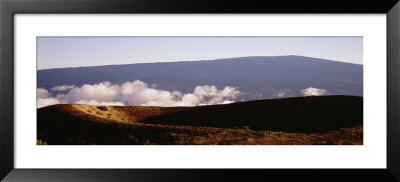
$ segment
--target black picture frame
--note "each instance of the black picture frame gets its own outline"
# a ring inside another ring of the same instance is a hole
[[[135,0],[128,1],[124,0],[79,0],[0,0],[0,93],[0,179],[7,181],[222,181],[230,180],[239,181],[400,181],[400,119],[399,108],[400,48],[400,3],[396,0],[381,1],[377,0],[309,0],[298,1],[288,0],[250,0],[246,1],[234,0]],[[387,15],[387,169],[381,169],[56,169],[14,169],[14,14],[22,14],[29,13],[133,13],[261,13],[312,13],[316,14],[323,13],[379,13]]]

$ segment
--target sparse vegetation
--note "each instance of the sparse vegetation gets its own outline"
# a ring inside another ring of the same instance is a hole
[[[308,133],[325,132],[342,128],[348,128],[363,124],[363,98],[355,96],[313,96],[311,97],[300,97],[240,102],[232,104],[204,106],[196,107],[180,111],[157,115],[139,120],[140,123],[191,126],[207,127],[230,128],[239,127],[245,129],[244,127],[254,130],[266,130],[292,132]]]
[[[48,145],[48,143],[41,140],[37,140],[37,145]]]
[[[248,126],[242,126],[243,129],[247,131],[250,131],[250,127]]]
[[[100,106],[96,107],[96,108],[102,111],[107,111],[108,110],[106,106]]]
[[[157,107],[127,106],[107,106],[107,110],[97,108],[106,106],[74,105],[63,104],[46,107],[38,109],[38,131],[37,145],[63,145],[67,144],[74,145],[152,145],[156,144],[161,145],[283,145],[363,145],[362,108],[360,118],[349,116],[353,120],[346,122],[340,121],[338,125],[323,125],[322,131],[308,130],[292,132],[289,127],[310,127],[309,123],[301,123],[284,128],[276,124],[280,121],[274,121],[259,114],[253,117],[259,120],[243,119],[239,120],[244,122],[233,122],[237,125],[226,125],[230,119],[235,117],[225,115],[224,109],[236,111],[232,105],[212,106],[206,106],[196,107],[212,113],[216,107],[218,111],[222,111],[220,116],[213,113],[213,116],[220,119],[213,122],[220,121],[222,127],[203,126],[204,122],[196,117],[198,115],[192,115],[193,121],[189,120],[186,114],[193,114],[192,107],[171,107],[167,108]],[[263,112],[268,112],[264,109],[259,109],[260,104],[251,105],[251,103],[244,106],[247,107],[238,114],[247,115],[257,109]],[[179,124],[173,124],[180,119],[180,113],[184,113],[187,125]],[[360,112],[359,108],[353,108],[352,113],[359,117]],[[265,129],[266,124],[273,124],[272,129]],[[351,107],[355,104],[347,103],[343,108]],[[256,123],[262,121],[266,123],[261,125]],[[355,102],[359,102],[359,98],[354,98]],[[335,110],[334,113],[340,113],[340,110]],[[341,113],[340,117],[345,117],[345,114]],[[300,118],[297,122],[302,121]],[[342,98],[334,98],[337,100]],[[277,112],[276,108],[273,112]]]

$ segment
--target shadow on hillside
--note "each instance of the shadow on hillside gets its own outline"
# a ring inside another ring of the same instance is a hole
[[[300,132],[304,133],[321,132],[347,127],[362,125],[363,121],[363,98],[356,96],[315,96],[313,97],[303,97],[263,100],[234,103],[235,104],[205,106],[193,107],[192,109],[148,118],[138,122],[144,123],[177,125],[200,126],[227,128],[239,128],[248,127],[253,130],[268,130],[290,132]]]
[[[352,96],[322,96],[318,97],[305,97],[265,100],[243,102],[224,105],[203,106],[188,108],[160,108],[168,112],[177,110],[181,111],[145,118],[139,123],[158,124],[162,125],[130,124],[112,122],[105,119],[100,119],[90,115],[76,116],[70,105],[54,105],[38,109],[37,132],[37,139],[53,145],[80,144],[126,144],[130,145],[157,144],[170,144],[175,141],[186,141],[183,137],[208,136],[210,132],[224,132],[214,130],[218,128],[238,128],[244,130],[230,133],[240,133],[244,136],[250,135],[250,130],[263,130],[305,133],[318,133],[336,129],[363,125],[363,98]],[[178,126],[202,126],[215,128],[202,129],[191,127],[176,127]],[[126,106],[128,110],[135,110],[135,106]]]
[[[103,145],[135,145],[152,144],[148,142],[163,143],[167,143],[175,139],[169,135],[170,130],[167,128],[142,126],[112,122],[105,121],[103,122],[94,121],[90,118],[86,118],[76,117],[58,107],[50,106],[38,110],[37,138],[53,145],[84,144],[88,145],[92,144]]]

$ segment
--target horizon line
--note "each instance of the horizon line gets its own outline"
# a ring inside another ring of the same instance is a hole
[[[123,64],[114,64],[98,65],[86,66],[66,67],[57,67],[51,68],[37,69],[37,71],[47,70],[56,69],[65,69],[82,68],[93,67],[112,66],[128,65],[137,64],[145,64],[164,63],[170,63],[187,62],[191,62],[210,61],[216,61],[226,59],[248,58],[253,57],[288,57],[292,56],[297,57],[303,57],[315,59],[320,59],[326,61],[338,62],[343,63],[358,65],[364,66],[361,64],[353,63],[335,60],[332,60],[324,58],[313,57],[309,56],[295,55],[279,55],[277,56],[248,56],[232,57],[218,58],[212,59],[196,60],[174,61],[162,61],[146,62],[142,62]]]

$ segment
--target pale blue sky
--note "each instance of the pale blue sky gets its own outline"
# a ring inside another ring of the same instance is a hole
[[[184,61],[193,61],[223,58],[254,56],[267,56],[296,55],[320,58],[359,64],[363,64],[363,41],[362,37],[37,37],[37,61],[38,69],[42,69],[72,67],[106,65],[142,63]]]

